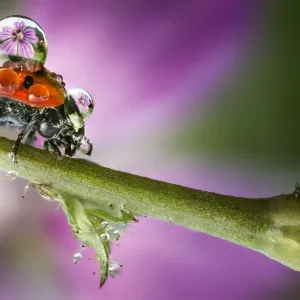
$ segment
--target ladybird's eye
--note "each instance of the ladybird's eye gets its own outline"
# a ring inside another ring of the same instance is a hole
[[[26,76],[24,80],[23,84],[26,89],[28,89],[32,86],[33,82],[33,77],[30,76]]]
[[[81,116],[84,120],[88,118],[92,113],[93,112],[94,104],[93,100],[90,94],[86,91],[82,89],[78,88],[75,88],[68,91],[69,96],[70,95],[74,102]]]

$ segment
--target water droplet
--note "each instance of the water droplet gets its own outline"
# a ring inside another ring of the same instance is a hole
[[[5,66],[10,65],[13,69],[20,70],[20,65],[24,71],[34,72],[40,69],[45,64],[47,53],[47,43],[45,35],[42,29],[35,21],[23,16],[12,15],[12,16],[7,17],[0,20],[0,41],[2,45],[0,52],[0,66]],[[26,48],[26,51],[22,51],[22,47],[11,47],[11,41],[15,41],[15,45],[21,45],[22,41],[24,43],[30,44],[31,47]]]
[[[11,180],[13,180],[17,178],[17,173],[14,171],[8,171],[6,174],[6,179]]]
[[[0,69],[0,94],[3,95],[12,96],[15,92],[19,84],[19,77],[16,72],[13,71],[13,70],[6,68],[2,68],[4,69]]]
[[[60,74],[56,74],[56,78],[59,82],[63,82],[63,78]]]
[[[81,253],[75,253],[73,256],[73,263],[76,264],[80,263],[82,261],[82,257],[83,258]]]
[[[81,141],[80,148],[80,152],[86,155],[90,155],[92,148],[92,144],[90,140],[86,137],[83,137]]]
[[[29,191],[30,183],[29,181],[28,183],[24,188],[24,189],[23,193],[22,198],[24,198],[26,193]]]
[[[100,235],[100,239],[104,242],[105,242],[109,241],[109,237],[110,238],[108,234],[106,233],[104,233]]]
[[[119,240],[121,236],[119,231],[118,230],[114,230],[112,234],[113,235],[113,239],[117,241]]]
[[[109,227],[109,223],[107,221],[103,221],[100,225],[100,229],[105,229],[106,231]]]
[[[81,116],[84,120],[88,118],[92,113],[93,112],[94,104],[93,100],[90,94],[86,91],[82,89],[78,88],[76,88],[69,90],[68,93],[71,96],[70,99],[74,100],[76,106]]]
[[[108,269],[108,274],[113,278],[114,278],[119,274],[121,269],[121,265],[119,263],[112,261],[110,261]]]
[[[28,91],[29,93],[29,100],[34,103],[38,103],[46,101],[49,97],[49,92],[46,86],[41,84],[35,84],[31,86]]]

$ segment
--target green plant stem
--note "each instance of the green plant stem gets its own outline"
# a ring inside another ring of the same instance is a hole
[[[85,207],[100,207],[108,212],[112,206],[120,208],[123,204],[128,211],[136,216],[148,216],[163,220],[230,241],[263,253],[295,270],[300,270],[300,202],[295,193],[288,195],[280,195],[273,197],[261,199],[254,199],[229,196],[193,189],[109,169],[85,160],[64,157],[60,160],[56,155],[25,145],[21,146],[18,164],[13,164],[8,156],[13,144],[10,140],[0,137],[0,168],[6,171],[13,170],[17,172],[19,176],[39,184],[51,184],[52,188],[60,195],[66,194],[81,199]]]

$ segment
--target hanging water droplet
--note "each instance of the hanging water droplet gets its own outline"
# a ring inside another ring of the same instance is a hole
[[[24,189],[23,193],[22,198],[24,198],[26,193],[29,191],[30,183],[29,181],[28,183],[24,188]]]
[[[119,263],[112,261],[110,261],[108,269],[108,274],[113,278],[114,278],[119,274],[121,269],[121,265]]]
[[[109,234],[113,234],[114,231],[118,231],[121,235],[121,232],[125,232],[126,228],[127,228],[127,224],[125,223],[110,223],[109,226]]]
[[[46,101],[49,97],[49,92],[46,86],[41,84],[35,84],[31,86],[28,91],[29,93],[29,101],[33,102],[34,103],[38,103]]]
[[[8,171],[6,174],[6,179],[11,180],[13,180],[17,178],[17,173],[14,171]]]
[[[104,242],[105,242],[109,241],[109,237],[110,238],[108,234],[106,233],[104,233],[100,235],[100,239]]]
[[[81,141],[79,151],[84,154],[86,155],[90,155],[90,154],[92,150],[92,144],[90,140],[86,137],[83,137]]]
[[[117,241],[119,240],[121,236],[119,231],[118,230],[114,230],[112,234],[113,235],[113,239]]]
[[[80,263],[82,259],[83,258],[81,253],[75,253],[73,256],[73,263],[76,264]]]

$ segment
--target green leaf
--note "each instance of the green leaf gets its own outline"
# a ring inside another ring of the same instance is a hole
[[[73,233],[77,239],[83,242],[85,246],[93,248],[95,250],[97,258],[101,268],[100,285],[100,289],[104,284],[108,277],[108,270],[109,266],[111,245],[109,240],[104,242],[101,238],[101,235],[106,233],[105,229],[100,227],[101,223],[108,220],[119,223],[127,223],[136,219],[127,212],[123,212],[120,218],[115,217],[100,209],[92,208],[86,209],[84,205],[86,202],[66,193],[62,193],[58,194],[53,188],[51,184],[42,184],[32,183],[33,187],[47,200],[59,202],[67,218],[69,224]]]

